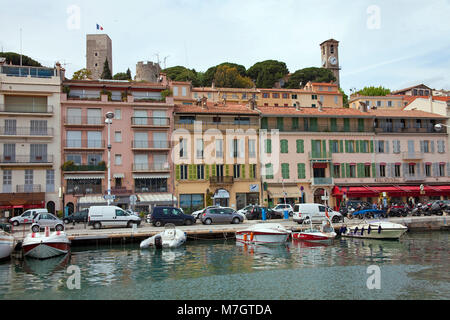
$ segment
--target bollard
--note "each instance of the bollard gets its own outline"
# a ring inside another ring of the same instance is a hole
[[[287,220],[289,219],[289,215],[288,210],[284,210],[284,219]]]
[[[265,221],[266,219],[266,213],[264,208],[260,209],[262,210],[262,220]]]

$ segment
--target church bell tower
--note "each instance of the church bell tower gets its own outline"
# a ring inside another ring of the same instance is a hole
[[[331,70],[336,78],[336,83],[340,88],[340,79],[339,72],[340,74],[339,59],[339,54],[338,49],[339,41],[333,39],[329,39],[320,44],[321,52],[321,67]]]

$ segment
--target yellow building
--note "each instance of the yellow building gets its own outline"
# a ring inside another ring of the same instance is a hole
[[[402,109],[408,103],[403,96],[397,95],[375,96],[364,96],[356,94],[350,97],[349,104],[349,108],[361,110],[361,108],[367,107],[367,110],[375,108],[380,109],[397,110]]]

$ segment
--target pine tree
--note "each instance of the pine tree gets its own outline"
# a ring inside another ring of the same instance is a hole
[[[103,70],[103,71],[101,75],[101,79],[112,79],[112,76],[108,61],[109,60],[105,59]]]
[[[128,80],[132,80],[131,72],[129,68],[128,68],[126,72]]]

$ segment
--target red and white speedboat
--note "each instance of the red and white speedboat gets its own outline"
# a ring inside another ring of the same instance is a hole
[[[62,231],[57,231],[50,233],[50,231],[47,227],[44,233],[31,233],[27,235],[22,244],[22,248],[25,256],[40,259],[44,259],[49,258],[68,253],[70,250],[70,241],[68,238],[66,233]]]
[[[291,231],[284,228],[281,224],[275,223],[259,223],[251,226],[245,229],[236,232],[236,240],[240,242],[246,243],[261,244],[268,244],[285,243],[291,234]]]
[[[309,222],[309,228],[300,232],[293,233],[293,240],[299,240],[317,242],[331,242],[337,235],[330,220],[323,221],[322,225],[313,225],[311,219],[307,220],[309,221],[304,221],[304,224]]]

